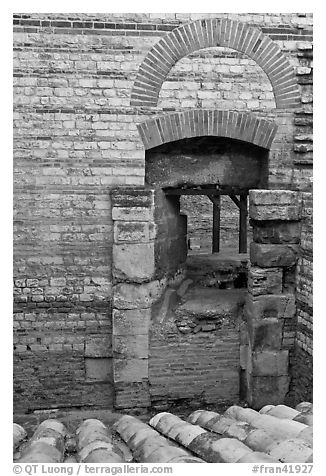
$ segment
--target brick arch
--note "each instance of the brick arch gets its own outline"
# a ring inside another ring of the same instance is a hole
[[[230,48],[245,54],[254,60],[263,70],[271,82],[275,98],[276,107],[282,109],[300,106],[300,96],[295,74],[293,68],[277,44],[257,28],[251,27],[244,23],[232,20],[222,19],[205,19],[195,21],[175,29],[160,40],[152,47],[140,66],[131,94],[131,106],[137,106],[156,107],[161,88],[171,69],[177,61],[187,55],[203,48],[221,46]]]
[[[264,119],[247,112],[238,112],[223,110],[192,109],[187,111],[167,114],[143,122],[137,125],[138,130],[146,150],[153,148],[165,143],[193,137],[206,136],[226,137],[251,143],[266,149],[270,149],[277,130],[277,126],[274,121]]]

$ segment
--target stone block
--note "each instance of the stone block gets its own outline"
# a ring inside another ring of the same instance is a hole
[[[272,351],[268,351],[264,350],[264,351],[253,352],[248,362],[248,372],[252,374],[252,376],[275,376],[288,375],[288,350]]]
[[[86,378],[87,380],[91,380],[104,382],[112,382],[112,358],[85,358],[85,362]]]
[[[122,187],[117,189],[113,189],[111,192],[112,207],[142,207],[151,208],[154,204],[154,190],[150,189],[144,189],[144,187],[135,187],[123,189]]]
[[[251,320],[248,323],[248,328],[249,342],[251,346],[252,350],[266,350],[264,349],[280,350],[282,341],[282,322],[277,319],[273,318],[267,318],[259,321]]]
[[[269,294],[278,294],[282,292],[282,278],[283,274],[281,268],[263,268],[255,267],[251,266],[248,271],[248,291],[254,296]]]
[[[257,320],[268,318],[285,319],[289,319],[294,318],[296,311],[295,297],[291,294],[281,294],[277,295],[265,295],[254,297],[251,295],[247,296],[245,307],[245,314],[248,319]]]
[[[258,410],[268,404],[275,405],[283,403],[289,389],[289,377],[284,375],[285,376],[251,376],[249,381],[248,392],[248,402],[251,407]]]
[[[154,217],[154,209],[150,208],[140,207],[112,207],[112,220],[126,221],[130,222],[131,221],[153,221]]]
[[[295,191],[285,190],[249,190],[249,199],[251,204],[256,206],[271,205],[299,205],[301,198],[301,194]]]
[[[265,205],[257,206],[259,205],[249,204],[249,215],[251,219],[264,221],[271,220],[275,221],[276,220],[291,221],[296,220],[300,220],[301,216],[301,209],[300,205]]]
[[[114,336],[131,335],[135,336],[138,335],[147,335],[149,331],[150,322],[151,318],[151,308],[145,309],[123,310],[114,309],[112,314],[113,324],[113,332],[112,330]]]
[[[113,354],[114,358],[122,359],[131,358],[137,358],[141,359],[144,358],[148,358],[149,346],[148,335],[135,335],[137,336],[129,335],[124,335],[122,336],[114,336],[113,339],[112,346]]]
[[[87,335],[85,342],[85,349],[84,353],[85,357],[91,357],[95,358],[102,357],[102,358],[107,357],[112,357],[112,342],[111,336],[97,336]]]
[[[148,379],[148,359],[142,359],[134,358],[132,359],[113,359],[113,368],[114,382],[140,382],[144,380]]]
[[[301,196],[298,192],[283,190],[251,190],[249,193],[249,215],[251,219],[258,220],[284,220],[288,221],[299,220],[301,216]]]
[[[113,276],[120,281],[135,281],[137,282],[148,281],[152,279],[155,271],[154,252],[154,243],[147,243],[143,244],[125,244],[121,245],[115,244],[113,246]]]
[[[38,287],[39,285],[39,280],[37,279],[27,279],[26,282],[27,287]],[[63,279],[65,279],[64,277]]]
[[[251,224],[253,228],[253,241],[257,243],[275,244],[279,244],[290,243],[296,244],[300,242],[300,221],[257,221],[251,220]]]
[[[294,266],[296,263],[298,255],[298,245],[288,244],[265,244],[251,243],[250,248],[250,260],[253,265],[259,266],[263,268],[274,267],[282,267],[280,266],[289,267]]]
[[[65,286],[66,284],[66,278],[64,277],[59,277],[55,278],[51,278],[50,281],[50,286],[56,287],[59,286]]]
[[[24,279],[15,279],[15,286],[19,288],[24,287],[26,287],[26,280]]]
[[[117,243],[125,242],[130,243],[146,243],[150,241],[154,240],[156,233],[155,234],[156,228],[154,222],[137,222],[133,221],[129,222],[114,221],[114,242]]]
[[[141,284],[130,284],[124,283],[118,284],[113,287],[113,306],[117,309],[137,309],[150,308],[152,304],[160,298],[165,288],[166,284],[165,280],[157,281]]]

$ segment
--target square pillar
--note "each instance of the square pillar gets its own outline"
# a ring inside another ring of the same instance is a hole
[[[114,234],[112,269],[113,284],[113,309],[112,313],[113,323],[112,348],[113,352],[113,376],[115,391],[115,409],[130,409],[145,408],[150,406],[149,382],[148,377],[149,333],[152,303],[160,294],[162,286],[155,278],[154,242],[156,231],[154,220],[154,189],[136,188],[121,188],[112,191],[112,214]]]
[[[249,210],[250,222],[253,228],[253,242],[250,247],[250,263],[248,273],[248,293],[244,312],[248,337],[246,345],[248,350],[244,351],[245,361],[242,366],[246,373],[246,391],[248,403],[254,408],[258,409],[267,404],[279,404],[283,402],[289,388],[288,362],[290,349],[294,342],[290,340],[286,329],[293,328],[296,312],[294,287],[289,285],[291,279],[290,275],[295,268],[298,257],[298,244],[300,240],[301,192],[278,190],[252,190],[249,194]]]

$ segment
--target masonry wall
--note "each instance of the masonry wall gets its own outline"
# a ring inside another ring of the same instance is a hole
[[[311,185],[312,66],[311,62],[312,18],[311,14],[278,14],[222,15],[255,25],[277,42],[295,68],[302,96],[302,105],[295,111],[286,110],[275,113],[271,87],[266,75],[253,61],[227,48],[212,48],[191,54],[176,64],[163,85],[158,106],[154,108],[130,107],[130,94],[139,66],[152,45],[174,28],[200,17],[196,14],[105,14],[33,14],[14,14],[14,341],[15,371],[14,382],[17,411],[54,406],[112,406],[111,302],[112,298],[111,260],[113,238],[110,189],[122,185],[144,185],[145,150],[135,125],[156,114],[193,108],[216,107],[227,109],[248,110],[277,120],[278,131],[270,153],[269,187],[308,190]],[[49,361],[61,362],[52,373]]]
[[[295,343],[291,364],[293,376],[291,386],[290,399],[295,402],[304,401],[312,401],[313,396],[312,392],[313,376],[313,274],[313,251],[312,234],[313,230],[312,217],[312,206],[313,208],[312,194],[304,193],[302,197],[302,221],[300,247],[300,256],[297,266],[297,284],[296,289],[297,311],[297,317]]]
[[[150,390],[152,405],[161,409],[168,408],[169,404],[178,403],[199,407],[204,405],[231,402],[236,403],[239,399],[239,388],[240,384],[239,373],[239,329],[237,323],[228,322],[223,325],[222,329],[215,330],[211,325],[203,326],[204,330],[198,333],[182,334],[177,330],[176,326],[166,325],[154,325],[150,337],[150,355],[149,376],[151,384]]]

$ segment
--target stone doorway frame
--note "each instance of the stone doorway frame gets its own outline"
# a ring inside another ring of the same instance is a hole
[[[295,287],[290,288],[296,276],[289,276],[289,271],[295,269],[298,256],[298,245],[300,238],[301,192],[280,190],[249,190],[249,214],[253,228],[253,241],[250,246],[250,263],[248,273],[248,293],[245,309],[245,319],[241,326],[240,366],[244,374],[246,399],[253,408],[260,408],[266,404],[278,404],[283,402],[289,387],[289,352],[293,346],[296,314]],[[150,399],[148,366],[149,358],[149,334],[152,304],[161,297],[167,284],[167,279],[155,279],[155,260],[154,245],[156,229],[155,222],[155,190],[143,187],[124,187],[112,191],[112,216],[114,228],[113,263],[113,363],[113,371],[115,394],[115,408],[129,410],[150,408]]]

